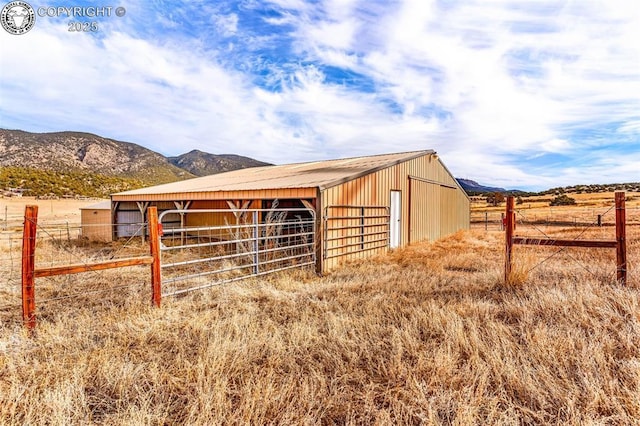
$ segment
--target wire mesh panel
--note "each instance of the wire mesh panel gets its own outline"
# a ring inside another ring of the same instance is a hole
[[[325,235],[324,258],[328,259],[376,250],[389,248],[390,228],[390,211],[388,206],[360,206],[336,205],[326,207],[324,217],[324,229]]]
[[[163,297],[175,295],[253,276],[259,276],[293,268],[309,267],[316,264],[315,245],[316,219],[314,210],[301,208],[274,209],[213,209],[169,210],[162,213],[158,219],[163,226],[163,235],[161,241],[161,261]],[[168,217],[181,216],[181,226],[164,227]]]
[[[513,225],[506,221],[507,241],[505,272],[507,278],[512,268],[509,251],[517,251],[513,262],[520,276],[524,276],[534,273],[547,278],[558,275],[563,279],[568,279],[585,271],[604,282],[613,282],[620,271],[624,268],[626,278],[626,262],[617,257],[620,237],[618,233],[621,226],[637,224],[637,216],[632,208],[627,220],[618,218],[618,209],[625,210],[623,194],[622,203],[618,208],[618,196],[615,204],[592,207],[559,207],[553,209],[554,216],[550,217],[546,211],[532,211],[512,209]],[[514,234],[509,238],[508,231],[512,225]],[[517,249],[509,245],[509,241],[518,245]],[[629,240],[632,247],[635,241]]]
[[[21,303],[20,285],[21,281],[21,258],[22,236],[22,222],[4,222],[0,234],[0,313],[5,312],[18,312],[18,308]]]
[[[24,222],[20,224],[20,232],[30,224],[35,228],[31,236],[15,231],[0,232],[0,321],[17,321],[25,300],[33,304],[29,310],[40,319],[51,319],[69,314],[71,306],[89,311],[98,307],[129,304],[146,299],[143,295],[149,293],[149,278],[148,269],[139,267],[114,270],[91,270],[90,266],[103,262],[116,262],[136,256],[148,255],[149,247],[139,238],[121,239],[117,241],[92,241],[85,236],[86,227],[77,223],[62,221],[50,221],[28,218],[25,213]],[[36,290],[25,299],[24,295],[25,285],[22,272],[25,267],[25,259],[31,264],[33,277],[38,279],[30,284]],[[23,248],[25,241],[32,241],[34,249],[26,258]],[[43,271],[62,268],[71,272],[66,273],[44,274]],[[110,233],[114,225],[107,224]],[[80,275],[75,270],[84,270]]]

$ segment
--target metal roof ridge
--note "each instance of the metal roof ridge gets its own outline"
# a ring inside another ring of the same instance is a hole
[[[168,193],[221,191],[233,191],[234,186],[244,185],[248,187],[257,186],[253,188],[246,188],[242,190],[264,189],[264,183],[270,181],[293,179],[300,173],[321,173],[321,169],[334,164],[337,172],[342,174],[339,178],[328,176],[322,177],[318,176],[305,183],[298,181],[296,186],[287,185],[286,187],[317,188],[321,190],[343,183],[406,161],[426,155],[434,155],[436,151],[430,150],[421,150],[353,157],[277,165],[271,165],[240,169],[157,185],[111,194],[115,195],[139,195],[148,194],[151,188],[153,193],[158,193],[164,190]],[[348,166],[361,160],[365,164],[359,164],[350,171]],[[365,160],[370,160],[375,164],[367,164]],[[282,171],[274,176],[272,172]],[[254,185],[261,181],[263,185]],[[393,157],[386,160],[382,157]],[[185,183],[190,189],[184,188]]]
[[[327,183],[327,184],[318,186],[321,191],[361,177],[407,161],[426,155],[433,155],[437,154],[435,150],[431,150],[412,151],[400,153],[385,154],[381,154],[378,156],[389,155],[393,155],[412,154],[412,155],[391,161],[382,165],[367,169],[349,176]]]

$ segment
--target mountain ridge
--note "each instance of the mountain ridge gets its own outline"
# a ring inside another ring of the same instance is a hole
[[[250,158],[234,154],[213,154],[194,149],[184,154],[167,158],[170,163],[187,171],[197,176],[204,176],[233,170],[271,165],[271,164]]]
[[[90,172],[101,175],[123,177],[137,179],[145,183],[164,183],[194,177],[192,174],[169,163],[165,157],[158,153],[134,143],[115,140],[88,133],[68,131],[64,132],[34,133],[18,130],[0,129],[0,167],[19,167],[46,170],[56,172]]]
[[[268,165],[264,162],[233,154],[216,155],[196,150],[174,157],[168,157],[135,143],[121,141],[84,132],[69,131],[37,133],[20,130],[0,129],[0,168],[4,171],[0,175],[0,188],[23,187],[29,189],[24,195],[46,195],[54,192],[58,195],[109,195],[109,191],[155,185],[243,168]],[[97,188],[91,186],[96,182],[109,182]],[[61,182],[61,188],[56,188],[55,182]]]
[[[469,194],[478,193],[488,193],[499,192],[504,193],[509,191],[503,188],[499,187],[488,186],[482,185],[475,181],[470,179],[462,178],[456,178],[461,187]]]
[[[251,167],[267,166],[269,163],[234,154],[213,154],[195,149],[181,155],[168,157],[135,143],[116,140],[85,132],[69,131],[38,133],[0,128],[0,189],[22,187],[31,190],[24,195],[45,195],[54,191],[76,195],[99,195],[106,196],[114,192],[181,180]],[[553,188],[539,193],[589,192],[624,188],[640,190],[640,182],[635,184],[579,185],[563,188]],[[468,178],[456,178],[460,185],[470,196],[496,192],[518,194],[525,194],[521,191],[483,185]]]

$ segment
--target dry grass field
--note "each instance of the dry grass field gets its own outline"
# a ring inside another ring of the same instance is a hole
[[[621,287],[615,280],[615,252],[611,250],[516,247],[514,257],[519,279],[503,284],[503,233],[478,229],[461,232],[437,242],[416,244],[370,261],[352,263],[324,277],[297,272],[223,286],[164,300],[160,309],[150,307],[147,268],[107,271],[62,278],[42,285],[79,288],[80,296],[40,304],[38,334],[30,339],[21,327],[19,311],[0,310],[0,424],[128,424],[151,425],[178,424],[353,424],[518,425],[523,424],[640,425],[640,225],[628,226],[629,284]],[[609,225],[600,228],[546,227],[543,232],[586,238],[613,238],[613,228]],[[90,291],[122,283],[128,285],[97,297]],[[517,232],[540,232],[540,225],[523,223]],[[607,201],[590,208],[607,210]],[[536,215],[532,207],[525,215]]]
[[[80,214],[79,209],[99,202],[104,200],[98,199],[77,200],[75,199],[58,199],[46,200],[42,199],[38,200],[33,197],[21,197],[19,198],[0,198],[0,220],[4,222],[5,216],[5,210],[6,210],[8,222],[14,223],[21,220],[24,216],[24,209],[26,205],[38,205],[39,209],[39,219],[46,221],[69,221],[73,223],[80,223]]]

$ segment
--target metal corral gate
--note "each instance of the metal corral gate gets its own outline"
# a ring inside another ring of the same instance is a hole
[[[390,208],[386,206],[368,206],[334,205],[325,207],[324,220],[324,237],[325,241],[323,255],[324,259],[330,259],[356,253],[385,248],[389,248],[390,228]]]
[[[163,296],[172,296],[221,284],[289,269],[316,265],[315,244],[316,220],[314,210],[302,208],[283,209],[212,209],[168,210],[159,214],[159,222],[162,226],[161,261]],[[180,218],[179,222],[174,221],[177,214]]]

